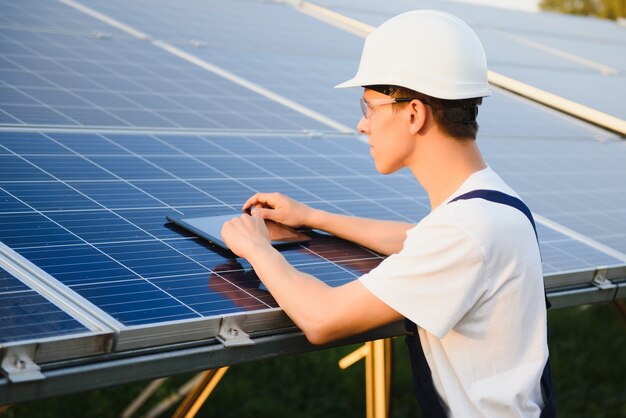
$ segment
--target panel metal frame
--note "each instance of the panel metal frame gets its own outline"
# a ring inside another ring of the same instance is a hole
[[[37,267],[33,265],[0,241],[0,265],[19,280],[65,312],[71,317],[86,327],[88,331],[67,335],[7,342],[0,344],[0,359],[4,359],[12,353],[22,352],[27,353],[32,361],[38,363],[48,362],[83,356],[103,354],[110,351],[113,343],[114,331],[98,318],[75,304],[64,295],[59,293],[49,286],[49,284],[40,280],[40,276],[36,273]]]

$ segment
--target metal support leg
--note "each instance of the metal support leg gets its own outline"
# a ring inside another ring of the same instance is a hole
[[[140,408],[150,397],[168,378],[162,378],[153,381],[137,396],[121,414],[121,418],[129,418],[137,412]]]
[[[182,398],[194,387],[199,383],[203,376],[203,373],[199,373],[192,378],[188,380],[185,384],[180,387],[173,393],[163,399],[143,416],[143,418],[156,418],[160,416],[167,410],[175,404]]]
[[[202,377],[196,385],[187,395],[172,417],[174,418],[190,418],[194,417],[200,408],[217,385],[229,367],[227,366],[219,369],[210,370],[203,372]]]
[[[362,358],[365,358],[366,390],[366,418],[387,418],[389,411],[389,407],[391,384],[391,339],[382,339],[368,342],[343,358],[339,362],[339,367],[345,369]]]

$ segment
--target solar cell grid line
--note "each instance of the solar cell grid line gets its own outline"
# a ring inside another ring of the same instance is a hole
[[[330,200],[316,194],[309,189],[304,187],[293,177],[289,176],[290,177],[282,177],[283,181],[305,192],[312,194],[318,198],[319,200],[332,206],[343,212],[345,212],[341,207],[336,205],[336,199]],[[330,176],[324,176],[323,178],[338,190],[342,191],[345,193],[351,193],[360,198],[367,199],[364,195],[347,188],[335,180]],[[260,164],[253,161],[248,158],[234,156],[237,158],[249,162],[258,169],[263,171],[275,177],[274,171],[266,168]],[[308,171],[313,176],[312,179],[321,173],[313,171],[311,168],[300,166],[300,168]],[[288,156],[283,156],[286,160],[291,161],[294,165],[298,165],[298,162]]]
[[[91,246],[127,269],[138,277],[145,279],[140,273],[138,273],[132,268],[120,262],[117,258],[111,257],[108,253],[104,251],[99,247],[94,246],[93,244],[85,240],[79,236],[75,234],[53,219],[48,215],[41,213],[37,211],[38,213],[73,235],[80,240]],[[147,234],[152,236],[152,237],[190,260],[191,262],[196,264],[207,271],[210,271],[201,264],[183,254],[165,242],[144,231]],[[151,285],[167,294],[165,290],[159,288],[148,280],[147,282]],[[188,306],[186,307],[198,315],[201,315],[192,308]],[[184,304],[177,299],[173,297],[171,298],[184,305]],[[112,212],[115,216],[119,216],[113,212]],[[14,198],[19,199],[14,196]],[[253,297],[252,295],[249,296]]]
[[[59,118],[63,118],[64,119],[71,124],[79,124],[78,121],[60,113],[55,111],[54,109],[45,103],[24,92],[20,93],[42,106],[47,111],[49,115],[55,115],[55,119],[51,119],[53,121]],[[15,112],[8,113],[3,110],[3,112],[7,113],[10,117],[15,119],[21,123],[26,125],[26,121],[20,118],[20,116],[23,118],[23,115],[15,115]],[[6,85],[6,81],[2,80],[2,83]],[[48,122],[48,120],[44,120],[43,122]],[[40,112],[39,108],[37,112]]]

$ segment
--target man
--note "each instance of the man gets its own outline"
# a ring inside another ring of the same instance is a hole
[[[547,325],[540,255],[531,214],[505,183],[485,164],[475,141],[477,107],[488,92],[486,59],[481,43],[472,30],[458,18],[442,12],[422,10],[404,13],[384,23],[367,38],[357,76],[337,87],[365,87],[361,102],[363,116],[357,129],[368,136],[371,154],[378,172],[386,175],[407,166],[428,193],[433,211],[416,225],[344,216],[316,210],[280,194],[259,192],[244,204],[244,212],[252,211],[223,225],[222,236],[234,253],[247,259],[272,295],[313,344],[321,344],[405,318],[415,383],[423,416],[547,417],[555,414],[548,364]],[[295,269],[270,245],[262,217],[292,226],[319,228],[388,256],[378,267],[351,283],[335,288]]]

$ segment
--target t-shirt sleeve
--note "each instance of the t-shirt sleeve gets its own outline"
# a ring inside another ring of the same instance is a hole
[[[419,225],[407,232],[407,237],[402,251],[387,258],[377,267],[370,272],[360,277],[360,281],[375,295],[392,308],[421,327],[439,338],[443,338],[479,300],[487,291],[487,280],[485,276],[485,261],[481,247],[465,230],[455,225]]]

